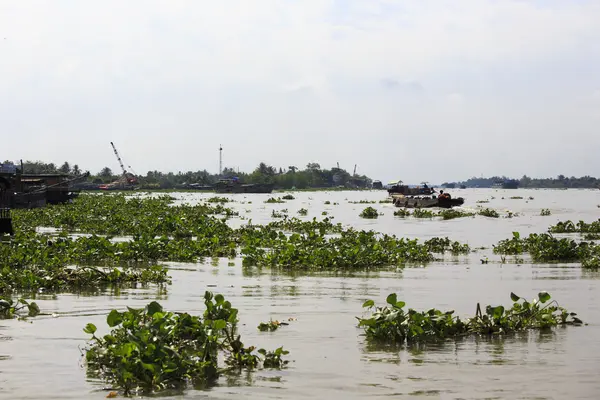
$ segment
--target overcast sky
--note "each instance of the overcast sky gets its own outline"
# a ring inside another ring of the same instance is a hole
[[[408,182],[438,182],[499,174],[513,176],[600,175],[600,1],[566,0],[412,0],[282,0],[48,1],[0,0],[0,159],[36,159],[60,163],[66,159],[94,172],[105,166],[119,169],[109,143],[114,140],[125,161],[138,173],[149,171],[218,170],[218,146],[224,146],[224,165],[251,171],[260,161],[280,167],[318,162],[324,167],[341,166],[385,181],[398,178]]]

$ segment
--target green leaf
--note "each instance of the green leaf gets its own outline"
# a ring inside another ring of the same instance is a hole
[[[369,308],[374,306],[375,304],[373,300],[368,300],[364,302],[362,306],[364,308]]]
[[[516,239],[520,239],[520,233],[518,232],[511,232],[513,233],[513,237]]]
[[[224,300],[224,296],[220,294],[216,294],[214,298],[217,305],[219,305],[223,304]]]
[[[94,324],[90,323],[88,323],[83,330],[84,332],[88,334],[92,334],[93,335],[97,330],[96,326]]]
[[[493,308],[493,317],[496,318],[501,318],[505,310],[503,306],[498,306]]]
[[[107,319],[107,323],[109,327],[113,327],[118,325],[122,323],[123,319],[121,313],[116,310],[113,310],[108,314]]]
[[[543,291],[538,293],[538,297],[541,303],[544,303],[548,301],[551,297],[549,293],[545,291]]]
[[[162,306],[157,302],[156,301],[152,301],[154,302],[149,303],[147,307],[147,312],[149,316],[153,316],[156,312],[162,312],[163,310]]]
[[[515,302],[516,302],[520,300],[520,297],[515,294],[512,291],[510,295],[512,301]]]
[[[403,301],[398,301],[394,306],[394,307],[398,308],[402,308],[407,304]]]
[[[397,295],[394,293],[393,293],[389,295],[388,296],[386,300],[387,303],[393,306],[394,305],[397,303]]]
[[[221,330],[226,328],[227,324],[227,322],[223,320],[217,320],[213,322],[213,329],[217,330]]]
[[[34,317],[40,314],[40,309],[38,305],[34,302],[32,302],[27,305],[28,307],[29,315],[30,317]]]

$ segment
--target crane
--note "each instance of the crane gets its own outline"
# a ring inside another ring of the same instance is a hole
[[[116,156],[123,173],[123,176],[126,182],[130,184],[136,184],[137,182],[137,178],[126,170],[123,162],[113,142],[111,141],[110,143]]]

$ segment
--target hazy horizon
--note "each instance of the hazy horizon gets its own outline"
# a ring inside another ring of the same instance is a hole
[[[385,182],[397,179],[412,183],[463,180],[476,176],[544,177],[597,175],[600,113],[600,2],[586,1],[467,0],[450,2],[383,0],[332,0],[293,2],[288,0],[171,2],[167,1],[89,2],[56,0],[0,2],[0,159],[68,162],[96,172],[105,166],[120,170],[109,143],[114,141],[126,164],[138,172],[204,170],[218,172],[218,147],[223,144],[223,165],[251,172],[261,161],[279,168],[317,162],[326,169],[339,164],[351,173],[357,163],[357,173]]]

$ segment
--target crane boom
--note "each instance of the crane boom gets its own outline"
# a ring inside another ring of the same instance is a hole
[[[113,142],[111,141],[110,143],[117,158],[121,168],[124,176],[126,176],[127,172],[125,168],[121,158]]]

